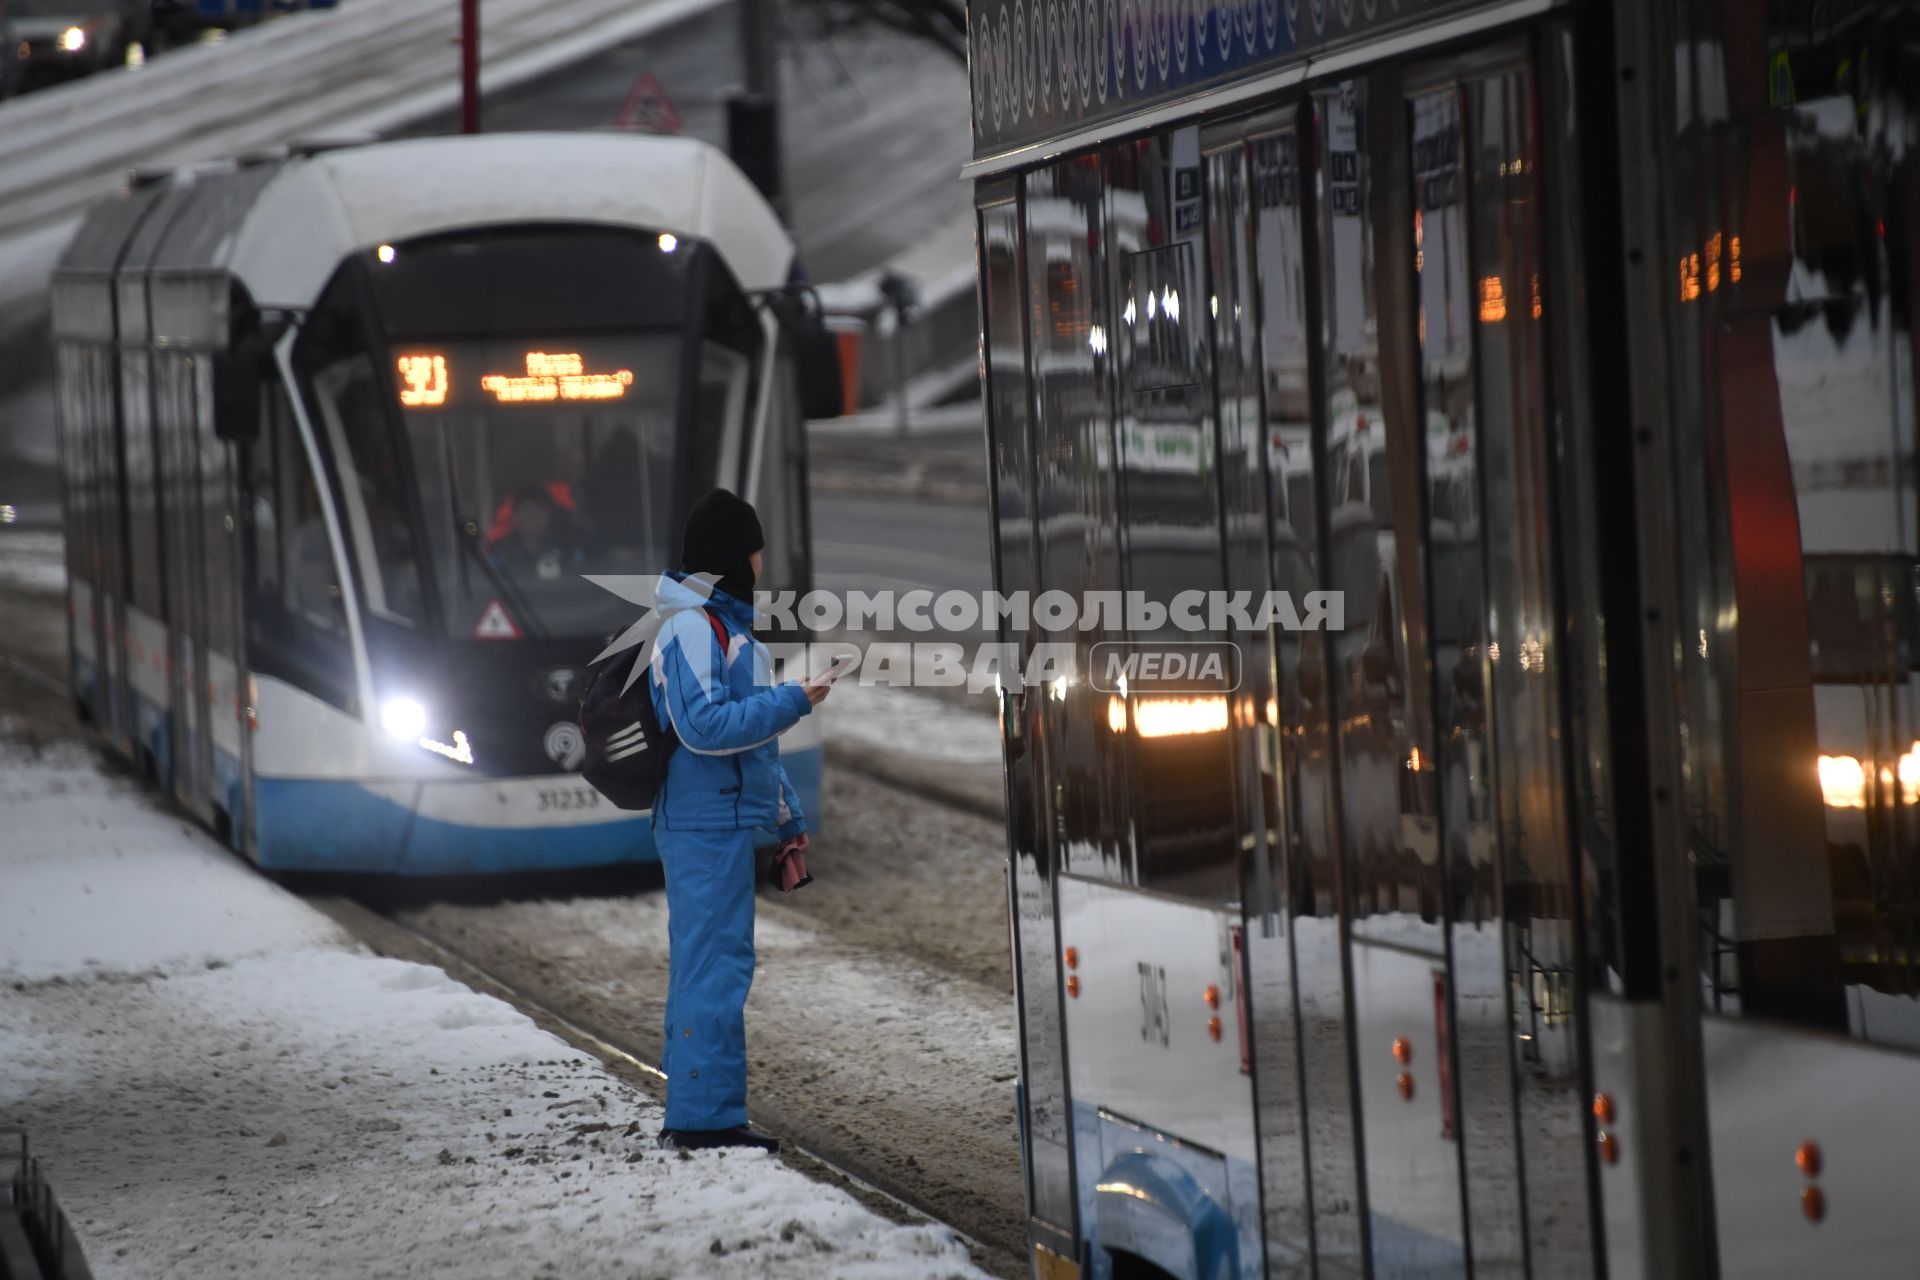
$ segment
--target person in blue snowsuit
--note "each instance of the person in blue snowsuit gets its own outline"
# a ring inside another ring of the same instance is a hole
[[[669,913],[670,968],[662,1063],[669,1085],[662,1141],[683,1148],[743,1146],[775,1149],[777,1140],[748,1127],[744,1007],[754,971],[755,833],[764,829],[804,846],[807,822],[779,759],[777,739],[826,696],[827,682],[772,684],[768,651],[752,638],[752,592],[765,543],[752,505],[718,488],[695,504],[684,528],[682,570],[661,576],[655,604],[665,617],[650,660],[649,686],[661,724],[671,724],[680,741],[653,810],[653,831],[665,874]],[[709,595],[694,574],[717,576]]]

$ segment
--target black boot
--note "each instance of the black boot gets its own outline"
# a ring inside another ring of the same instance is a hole
[[[662,1129],[660,1136],[661,1145],[683,1150],[700,1150],[730,1148],[744,1148],[778,1152],[779,1140],[748,1125],[718,1130],[676,1129]]]

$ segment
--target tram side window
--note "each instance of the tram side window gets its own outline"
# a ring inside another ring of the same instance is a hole
[[[1920,1050],[1920,676],[1913,661],[1916,601],[1914,341],[1913,201],[1920,170],[1910,51],[1920,39],[1920,19],[1911,6],[1882,5],[1817,23],[1768,5],[1744,36],[1777,56],[1726,62],[1722,120],[1700,119],[1682,145],[1699,160],[1674,186],[1670,231],[1678,249],[1676,369],[1698,371],[1675,415],[1677,559],[1686,611],[1682,708],[1696,882],[1702,998],[1711,1012],[1782,1020]],[[1720,53],[1703,40],[1676,69],[1682,74]]]
[[[731,488],[738,483],[733,475],[721,475],[722,459],[727,456],[729,444],[738,447],[742,424],[746,421],[752,361],[736,350],[708,341],[702,345],[693,406],[693,457],[700,468],[696,477],[712,476],[712,481],[696,480]]]
[[[768,420],[760,461],[756,501],[763,525],[770,532],[763,573],[757,583],[757,589],[772,591],[803,589],[810,581],[805,515],[804,420],[799,406],[793,352],[783,338],[770,389]]]
[[[295,362],[308,377],[317,431],[323,436],[339,476],[344,532],[360,575],[367,610],[375,617],[410,625],[420,621],[422,588],[408,494],[396,432],[365,332],[350,309],[333,296],[343,287],[337,280],[296,347]]]
[[[740,489],[751,463],[751,424],[759,389],[757,374],[766,338],[759,317],[724,264],[714,262],[706,290],[704,335],[700,343],[687,450],[692,499],[712,485]],[[650,474],[670,475],[673,445],[671,433],[642,431],[641,444],[657,452]],[[646,559],[647,532],[635,525],[627,530],[626,545]],[[790,381],[785,392],[776,381],[771,411],[778,415],[780,395],[792,393]]]
[[[1116,483],[1112,444],[1107,292],[1099,249],[1103,176],[1097,157],[1082,157],[1035,172],[1027,178],[1025,212],[1034,424],[1035,559],[1043,591],[1063,591],[1082,601],[1120,589]],[[1071,679],[1041,705],[1041,718],[1053,768],[1051,827],[1062,869],[1112,879],[1124,879],[1128,797],[1125,744],[1112,729],[1117,707],[1095,682],[1113,687],[1096,665],[1116,647],[1100,643],[1119,638],[1118,622],[1088,626],[1073,633],[1047,636],[1048,643],[1071,643],[1075,671],[1092,674],[1092,681]]]
[[[1125,698],[1132,788],[1131,824],[1136,882],[1145,887],[1211,902],[1230,902],[1239,896],[1239,821],[1226,692],[1234,677],[1222,668],[1207,668],[1190,678],[1150,679],[1150,655],[1167,671],[1173,646],[1225,641],[1226,633],[1212,631],[1206,595],[1226,587],[1209,331],[1212,307],[1206,286],[1205,209],[1197,131],[1188,128],[1105,152],[1109,254],[1117,277],[1113,291],[1119,388],[1117,490],[1127,534],[1122,563],[1124,589],[1144,608],[1142,618],[1128,617],[1126,637],[1136,661]]]
[[[85,375],[85,358],[78,344],[61,343],[56,354],[67,516],[66,547],[70,578],[85,579],[97,586],[99,581],[92,567],[90,541],[90,461],[91,407]]]
[[[1414,246],[1375,243],[1375,221],[1393,200],[1368,142],[1386,107],[1369,99],[1366,80],[1334,86],[1314,98],[1324,185],[1320,222],[1322,283],[1319,327],[1325,342],[1324,415],[1330,584],[1344,599],[1346,629],[1331,636],[1331,671],[1349,900],[1357,932],[1407,945],[1439,948],[1444,884],[1434,817],[1426,593],[1423,475],[1424,433],[1413,426],[1416,410],[1402,371],[1406,345],[1417,331],[1406,291],[1415,282],[1400,274],[1401,256]]]
[[[252,550],[249,560],[249,657],[255,671],[282,678],[343,709],[351,709],[351,662],[341,589],[314,474],[285,392],[277,388],[270,395],[259,439],[250,447],[247,471]]]
[[[227,447],[213,435],[211,361],[197,360],[193,371],[195,412],[194,451],[197,457],[203,551],[206,557],[206,642],[214,652],[230,656],[234,651],[234,545],[229,478],[231,465]]]
[[[131,597],[132,606],[154,620],[164,617],[164,599],[160,557],[159,511],[156,487],[156,460],[149,381],[151,361],[148,351],[127,349],[121,353],[121,402],[123,411]]]

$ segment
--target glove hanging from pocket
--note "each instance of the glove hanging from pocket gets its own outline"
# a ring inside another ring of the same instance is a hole
[[[784,893],[789,893],[811,882],[812,878],[807,869],[803,852],[796,841],[789,841],[774,855],[769,874],[770,883]]]

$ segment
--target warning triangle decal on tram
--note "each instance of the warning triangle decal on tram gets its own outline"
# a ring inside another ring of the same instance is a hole
[[[660,82],[651,72],[644,72],[635,79],[612,123],[617,127],[656,134],[679,134],[683,128],[683,121]]]
[[[521,638],[521,631],[498,599],[490,602],[481,613],[473,633],[474,639],[491,640],[516,640]]]

